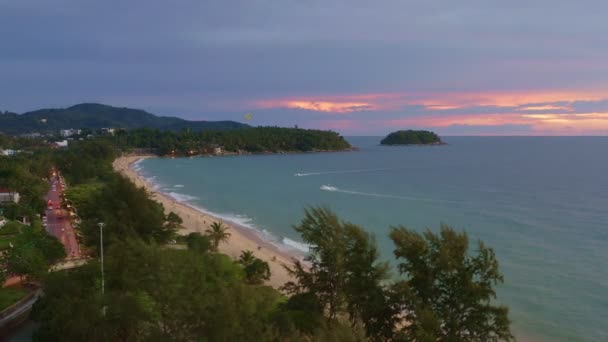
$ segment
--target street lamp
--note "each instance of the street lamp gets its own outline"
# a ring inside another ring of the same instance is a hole
[[[98,224],[100,231],[100,240],[101,270],[101,288],[102,294],[103,296],[105,292],[104,275],[104,261],[103,240],[103,228],[105,224],[105,223],[102,222],[98,223]]]
[[[102,301],[105,293],[104,270],[104,261],[103,256],[104,258],[103,245],[103,228],[105,224],[106,223],[100,222],[99,221],[98,225],[100,229],[100,242],[101,270],[101,283]],[[105,316],[106,314],[106,308],[105,304],[102,308],[102,315]]]

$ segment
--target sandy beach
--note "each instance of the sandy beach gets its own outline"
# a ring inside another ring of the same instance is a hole
[[[179,215],[183,220],[183,228],[177,234],[184,235],[194,232],[204,233],[213,222],[219,221],[229,226],[230,237],[227,243],[220,244],[219,251],[236,259],[245,250],[252,250],[255,256],[267,262],[270,266],[272,274],[268,284],[277,289],[292,278],[282,265],[291,265],[293,257],[301,257],[298,255],[289,253],[280,249],[271,243],[261,238],[252,230],[204,213],[183,203],[178,202],[172,198],[154,190],[151,184],[147,183],[145,179],[131,168],[134,163],[149,156],[124,156],[117,159],[112,163],[115,170],[128,178],[139,187],[143,187],[151,194],[151,198],[163,205],[166,214],[173,212]]]

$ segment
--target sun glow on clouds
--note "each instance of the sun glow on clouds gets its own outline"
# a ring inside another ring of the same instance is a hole
[[[281,108],[300,109],[321,112],[341,114],[355,112],[353,111],[373,110],[377,109],[373,104],[366,102],[344,101],[336,100],[332,101],[328,100],[291,100],[288,99],[284,100],[268,100],[256,102],[255,105],[259,108]]]
[[[588,132],[595,133],[608,134],[608,113],[588,113],[566,114],[525,114],[514,113],[510,114],[459,115],[444,116],[435,114],[421,117],[415,117],[383,121],[386,126],[398,126],[405,127],[409,126],[422,127],[447,127],[455,125],[481,126],[521,125],[529,126],[533,132],[540,134],[584,134]]]
[[[558,102],[596,101],[608,98],[608,92],[594,90],[590,91],[542,91],[500,92],[439,92],[435,93],[423,92],[399,93],[382,93],[356,94],[335,96],[317,96],[298,98],[283,98],[257,101],[252,104],[257,108],[291,108],[330,113],[350,113],[358,111],[375,110],[397,110],[406,106],[422,106],[429,110],[440,111],[472,107],[489,106],[508,108],[516,108],[520,111],[570,110],[569,106],[554,104]]]
[[[525,111],[538,111],[557,110],[572,111],[572,107],[571,106],[567,106],[547,105],[533,105],[529,106],[525,106],[518,108],[518,110]]]
[[[546,134],[584,134],[589,131],[598,134],[608,134],[608,112],[601,110],[594,112],[576,112],[575,103],[579,101],[600,101],[608,99],[608,91],[543,91],[501,92],[403,93],[380,93],[309,97],[305,98],[288,98],[260,101],[253,104],[258,108],[284,108],[299,109],[330,114],[352,114],[356,112],[370,112],[374,115],[364,120],[355,120],[349,115],[347,121],[326,121],[323,127],[348,131],[363,131],[371,125],[379,127],[418,127],[437,128],[459,125],[477,126],[482,127],[517,125],[529,127],[533,133]],[[395,114],[403,111],[403,118],[395,119],[381,119],[383,112]],[[408,106],[419,106],[423,109],[414,113],[408,112]]]

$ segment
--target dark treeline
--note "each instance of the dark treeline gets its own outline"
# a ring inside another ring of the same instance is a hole
[[[419,232],[400,226],[391,228],[390,236],[393,240],[398,276],[380,258],[374,238],[364,228],[341,220],[326,208],[309,208],[295,229],[312,248],[305,261],[287,265],[294,279],[279,290],[263,285],[270,275],[268,265],[246,250],[237,261],[216,251],[218,245],[230,239],[230,230],[218,223],[204,234],[195,233],[184,237],[175,236],[182,219],[172,213],[166,214],[163,207],[151,199],[149,194],[112,170],[111,162],[117,156],[116,143],[104,138],[74,142],[66,151],[48,151],[46,156],[38,155],[41,165],[26,168],[32,175],[50,165],[55,165],[66,178],[70,187],[66,195],[82,220],[83,245],[94,256],[98,256],[99,234],[98,222],[104,222],[105,268],[105,294],[101,293],[100,266],[94,257],[86,266],[67,272],[46,273],[42,267],[31,271],[42,284],[45,295],[35,306],[31,317],[40,324],[34,339],[38,341],[355,341],[487,341],[511,340],[507,308],[495,304],[495,287],[502,279],[494,252],[479,242],[472,250],[467,236],[443,225],[438,232]],[[58,257],[55,247],[37,238],[48,250],[38,256],[50,262]],[[183,243],[184,249],[175,249],[173,241]],[[148,137],[155,131],[141,131],[141,137]],[[112,139],[127,138],[131,135],[119,135]],[[176,135],[185,137],[192,133],[184,132]]]
[[[430,131],[420,130],[403,130],[391,133],[381,140],[381,145],[408,145],[431,144],[441,144],[442,142],[439,136],[435,133]]]
[[[207,130],[201,131],[183,130],[178,132],[144,129],[117,132],[112,138],[108,138],[118,147],[123,148],[156,149],[160,155],[173,155],[213,154],[215,148],[220,148],[224,151],[236,153],[240,151],[252,153],[277,152],[336,151],[350,149],[350,144],[336,132],[293,128],[264,127],[233,130]]]

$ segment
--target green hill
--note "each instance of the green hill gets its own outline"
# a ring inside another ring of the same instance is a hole
[[[62,109],[43,109],[20,114],[5,112],[0,112],[0,133],[15,135],[29,133],[56,133],[62,129],[89,129],[112,128],[122,128],[126,129],[147,128],[166,130],[178,130],[189,128],[196,131],[210,129],[220,130],[250,127],[248,125],[232,121],[190,121],[175,117],[158,116],[145,111],[137,109],[113,107],[108,105],[89,103],[85,103]]]

